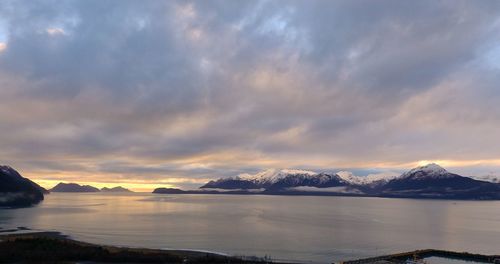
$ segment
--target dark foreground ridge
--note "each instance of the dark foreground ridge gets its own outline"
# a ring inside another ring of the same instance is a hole
[[[0,165],[0,207],[25,207],[34,205],[44,200],[44,194],[49,193],[45,189],[28,179],[21,176],[22,175],[9,166],[4,166]]]
[[[353,260],[341,262],[343,264],[394,264],[405,263],[409,259],[423,259],[431,257],[438,257],[442,258],[458,260],[475,262],[484,263],[500,263],[500,255],[486,255],[476,254],[465,252],[458,252],[441,250],[433,249],[427,249],[423,250],[419,250],[389,255],[375,257],[363,259]]]
[[[218,254],[193,251],[179,250],[162,250],[139,248],[131,248],[97,245],[73,240],[66,237],[57,232],[38,232],[40,233],[18,234],[13,234],[0,236],[0,263],[30,262],[59,263],[93,262],[104,263],[108,262],[121,263],[226,263],[245,264],[256,263],[260,264],[272,262],[268,260],[259,258],[226,256]]]

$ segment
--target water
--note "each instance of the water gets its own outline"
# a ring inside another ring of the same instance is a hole
[[[96,194],[54,193],[46,196],[46,200],[36,207],[12,210],[0,210],[0,227],[25,226],[38,229],[60,231],[76,239],[94,243],[140,247],[205,250],[238,255],[270,256],[274,259],[304,261],[322,263],[427,248],[432,248],[490,254],[499,254],[500,236],[500,201],[450,201],[372,198],[242,195],[163,195],[142,193],[122,194]]]

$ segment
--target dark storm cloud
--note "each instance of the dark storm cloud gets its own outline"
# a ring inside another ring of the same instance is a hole
[[[371,168],[410,163],[425,159],[444,160],[496,160],[500,152],[490,147],[498,144],[500,114],[499,65],[495,63],[500,43],[500,3],[495,1],[197,1],[4,1],[0,5],[0,147],[2,160],[35,173],[38,169],[48,171],[86,171],[98,174],[146,181],[164,177],[207,178],[231,175],[276,166],[304,167],[322,169],[345,167]]]

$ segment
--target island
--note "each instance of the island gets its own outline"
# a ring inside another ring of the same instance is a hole
[[[75,183],[63,183],[61,182],[51,189],[51,192],[79,192],[92,193],[99,192],[120,193],[125,193],[132,192],[132,191],[123,187],[119,186],[110,188],[106,187],[104,187],[101,189],[88,185],[82,185]]]
[[[186,193],[186,191],[176,188],[156,188],[153,192],[153,193],[168,194],[182,194]]]
[[[109,188],[105,187],[100,190],[102,192],[122,192],[120,193],[132,192],[131,190],[124,188],[120,186],[115,187]]]
[[[54,187],[49,191],[54,192],[99,192],[101,191],[97,188],[89,185],[81,185],[74,183],[63,183],[61,182]]]

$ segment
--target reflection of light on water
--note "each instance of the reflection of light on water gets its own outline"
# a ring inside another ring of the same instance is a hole
[[[25,226],[43,230],[55,230],[87,242],[135,247],[199,249],[238,255],[270,256],[274,259],[289,259],[322,263],[409,251],[426,247],[490,254],[495,254],[500,240],[498,225],[500,221],[499,202],[462,201],[457,203],[452,201],[427,201],[423,200],[334,197],[296,197],[280,196],[194,195],[123,194],[119,195],[97,194],[69,194],[49,194],[45,201],[35,207],[16,210],[0,210],[0,221],[6,222],[1,226]]]
[[[95,203],[93,204],[88,204],[74,205],[70,206],[73,208],[76,207],[89,207],[98,206],[102,206],[106,204],[104,203]]]
[[[137,201],[142,202],[169,202],[176,199],[176,197],[170,196],[159,196],[158,197],[154,197],[142,199],[135,200]]]

